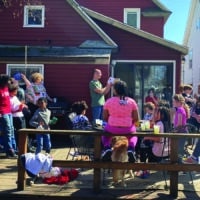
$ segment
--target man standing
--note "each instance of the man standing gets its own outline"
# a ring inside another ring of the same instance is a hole
[[[101,79],[102,75],[102,73],[100,69],[94,69],[93,78],[90,82],[89,84],[91,99],[92,115],[93,119],[93,123],[95,123],[95,120],[98,119],[102,119],[103,106],[105,102],[105,98],[104,95],[105,95],[109,92],[111,87],[111,83],[107,83],[107,84],[104,88],[99,80]]]

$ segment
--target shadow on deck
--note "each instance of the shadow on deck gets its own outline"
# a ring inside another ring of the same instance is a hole
[[[126,188],[120,187],[114,188],[111,183],[112,182],[112,178],[110,173],[106,172],[104,181],[102,181],[102,189],[99,194],[95,194],[92,189],[93,180],[92,178],[93,170],[89,169],[80,169],[80,172],[78,178],[64,185],[51,185],[43,184],[40,179],[33,185],[29,187],[29,180],[27,177],[27,188],[23,191],[17,191],[17,187],[16,183],[17,179],[17,160],[9,159],[5,159],[4,154],[0,154],[0,199],[25,199],[34,200],[40,198],[40,200],[63,199],[88,199],[101,199],[105,200],[118,199],[160,199],[164,200],[175,199],[169,196],[169,190],[165,190],[165,184],[164,179],[161,172],[151,171],[150,177],[146,179],[142,179],[138,177],[131,178],[127,177],[126,182],[127,186]],[[179,184],[178,186],[179,190],[177,199],[200,199],[200,172],[193,172],[193,178],[194,184],[192,184],[188,173],[179,175]],[[58,159],[65,160],[69,147],[70,143],[69,138],[63,137],[58,137],[52,138],[53,147],[52,150],[52,154],[53,158]],[[102,177],[103,180],[103,174]]]

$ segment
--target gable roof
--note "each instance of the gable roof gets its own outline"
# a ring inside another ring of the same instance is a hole
[[[188,53],[188,48],[185,46],[179,45],[171,41],[162,38],[152,34],[139,29],[137,29],[133,27],[123,23],[119,21],[99,13],[79,5],[75,0],[66,0],[80,15],[102,38],[103,40],[109,44],[114,46],[117,47],[117,45],[99,26],[91,19],[93,18],[108,24],[115,27],[141,37],[159,44],[171,49],[173,49],[180,52],[185,55]],[[168,11],[158,0],[154,0],[152,1],[162,9]]]
[[[73,9],[82,17],[95,32],[108,44],[114,48],[117,48],[118,46],[102,29],[83,11],[79,5],[75,0],[66,0]]]
[[[160,9],[159,11],[154,9],[155,10],[149,9],[144,9],[146,10],[142,11],[142,15],[146,17],[150,16],[151,17],[163,16],[164,18],[165,23],[169,17],[170,16],[172,12],[168,9],[158,0],[152,0],[155,5]]]

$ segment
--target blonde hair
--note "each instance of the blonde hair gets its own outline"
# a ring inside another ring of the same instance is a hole
[[[42,82],[43,80],[44,79],[42,74],[37,72],[36,72],[32,74],[31,77],[31,82],[33,82],[33,83],[37,81],[39,78]]]
[[[174,100],[181,103],[182,104],[184,109],[185,109],[187,119],[190,118],[190,110],[189,106],[185,103],[185,98],[181,95],[183,94],[175,94],[173,97]]]

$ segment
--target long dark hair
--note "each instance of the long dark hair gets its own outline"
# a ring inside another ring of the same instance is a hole
[[[126,95],[127,97],[127,92],[128,88],[126,82],[125,82],[121,80],[118,81],[117,80],[114,84],[114,88],[117,96],[118,95],[120,98],[120,100],[125,100]]]
[[[160,122],[161,120],[164,126],[164,132],[170,132],[171,128],[171,122],[170,109],[168,107],[164,106],[160,106],[159,108],[158,106],[158,111],[160,114]]]

